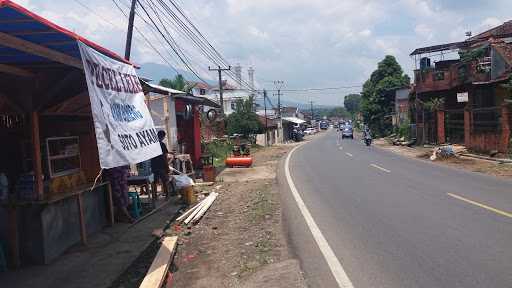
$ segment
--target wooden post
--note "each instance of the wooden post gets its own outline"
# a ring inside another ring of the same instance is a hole
[[[33,154],[32,161],[35,180],[35,185],[34,189],[38,200],[42,200],[44,196],[43,194],[44,192],[43,182],[42,175],[42,170],[41,153],[40,144],[39,121],[39,112],[32,112],[32,118],[31,116],[32,126],[32,138]]]
[[[107,183],[107,194],[109,213],[108,215],[109,219],[108,219],[110,227],[111,226],[113,226],[115,222],[114,221],[114,209],[113,204],[112,191],[110,183]]]
[[[8,209],[8,220],[9,218],[8,225],[9,244],[10,260],[10,265],[14,268],[19,268],[20,266],[19,244],[18,233],[17,215],[17,211],[16,206],[9,206]]]
[[[471,111],[466,107],[464,110],[464,143],[467,148],[471,148]]]
[[[77,202],[79,214],[80,230],[81,240],[83,245],[87,245],[87,237],[85,221],[84,216],[84,211],[83,202],[82,193],[79,193],[77,196]]]
[[[163,105],[164,119],[165,131],[167,136],[165,140],[168,148],[169,146],[170,148],[170,143],[169,139],[171,134],[169,123],[169,116],[170,118],[169,111],[169,97],[171,97],[172,96],[167,96],[163,98]]]
[[[511,132],[510,125],[510,119],[509,109],[507,103],[503,103],[501,107],[501,136],[499,148],[499,152],[504,153],[508,153],[509,151],[509,145]]]

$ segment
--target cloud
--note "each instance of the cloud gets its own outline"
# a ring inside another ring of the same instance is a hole
[[[430,27],[425,24],[418,24],[417,26],[416,24],[415,30],[414,30],[417,35],[427,40],[431,40],[434,36],[433,31]]]
[[[252,26],[249,26],[248,28],[248,32],[253,36],[257,37],[258,38],[264,39],[268,38],[268,34],[266,32],[262,31],[256,27]]]
[[[302,88],[329,86],[347,86],[364,82],[386,54],[394,54],[406,72],[411,76],[414,64],[408,55],[415,48],[444,43],[464,40],[464,32],[470,30],[476,33],[501,23],[509,18],[508,12],[512,7],[511,0],[494,0],[492,6],[482,0],[454,1],[428,0],[265,0],[188,0],[178,2],[198,28],[223,55],[230,63],[241,63],[245,70],[249,66],[255,67],[257,79],[274,80],[285,80],[287,87]],[[94,9],[95,14],[86,10],[74,1],[60,0],[20,0],[35,12],[42,14],[61,25],[89,38],[110,49],[122,54],[124,50],[126,19],[109,0],[79,0]],[[176,32],[174,26],[168,26],[174,38],[186,52],[195,68],[204,76],[214,77],[206,68],[212,64],[187,37]],[[134,63],[143,63],[149,61],[163,63],[160,57],[135,33],[132,55]],[[177,66],[183,68],[165,42],[155,36],[138,17],[136,23],[153,45],[160,48],[165,57]],[[314,100],[320,104],[333,103],[347,91],[337,91],[330,95],[319,96]],[[100,15],[115,25],[106,24],[96,15]],[[257,80],[263,87],[271,83]]]
[[[503,23],[503,21],[495,17],[487,17],[489,18],[485,18],[481,23],[479,28],[482,30],[486,30],[499,25]]]

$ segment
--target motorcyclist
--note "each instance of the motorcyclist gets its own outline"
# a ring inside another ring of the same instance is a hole
[[[370,146],[372,141],[371,133],[369,128],[365,123],[363,130],[363,137],[364,141],[367,146]]]

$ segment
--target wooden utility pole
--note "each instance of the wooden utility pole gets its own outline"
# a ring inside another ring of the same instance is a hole
[[[130,10],[128,26],[127,33],[125,51],[125,58],[126,60],[130,60],[131,51],[131,47],[133,32],[134,21],[136,4],[137,0],[132,0],[131,4],[131,8]]]
[[[228,68],[221,68],[219,65],[218,68],[212,68],[208,67],[209,71],[216,71],[218,72],[219,86],[219,99],[221,107],[221,114],[223,117],[224,113],[224,109],[223,94],[222,75],[222,71],[227,71],[231,70],[231,66],[228,66]]]

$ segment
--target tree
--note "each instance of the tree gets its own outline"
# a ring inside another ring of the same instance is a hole
[[[237,100],[236,105],[235,112],[231,113],[226,119],[227,125],[227,131],[229,135],[238,134],[242,134],[245,138],[249,138],[249,136],[263,132],[263,126],[259,120],[258,115],[254,111],[254,100],[252,96],[247,99],[241,99]]]
[[[169,88],[181,91],[188,93],[190,93],[192,89],[195,85],[190,85],[184,78],[181,74],[179,74],[173,79],[164,78],[160,80],[159,85]]]
[[[344,106],[347,111],[353,116],[354,115],[360,111],[361,101],[361,95],[359,94],[349,94],[344,97]]]
[[[393,56],[387,55],[382,61],[378,63],[378,68],[371,74],[370,78],[364,83],[363,87],[361,105],[361,110],[363,114],[364,121],[368,124],[372,132],[377,135],[386,135],[392,132],[391,113],[393,111],[394,95],[396,90],[410,84],[410,79],[408,75],[404,74],[402,69]]]

